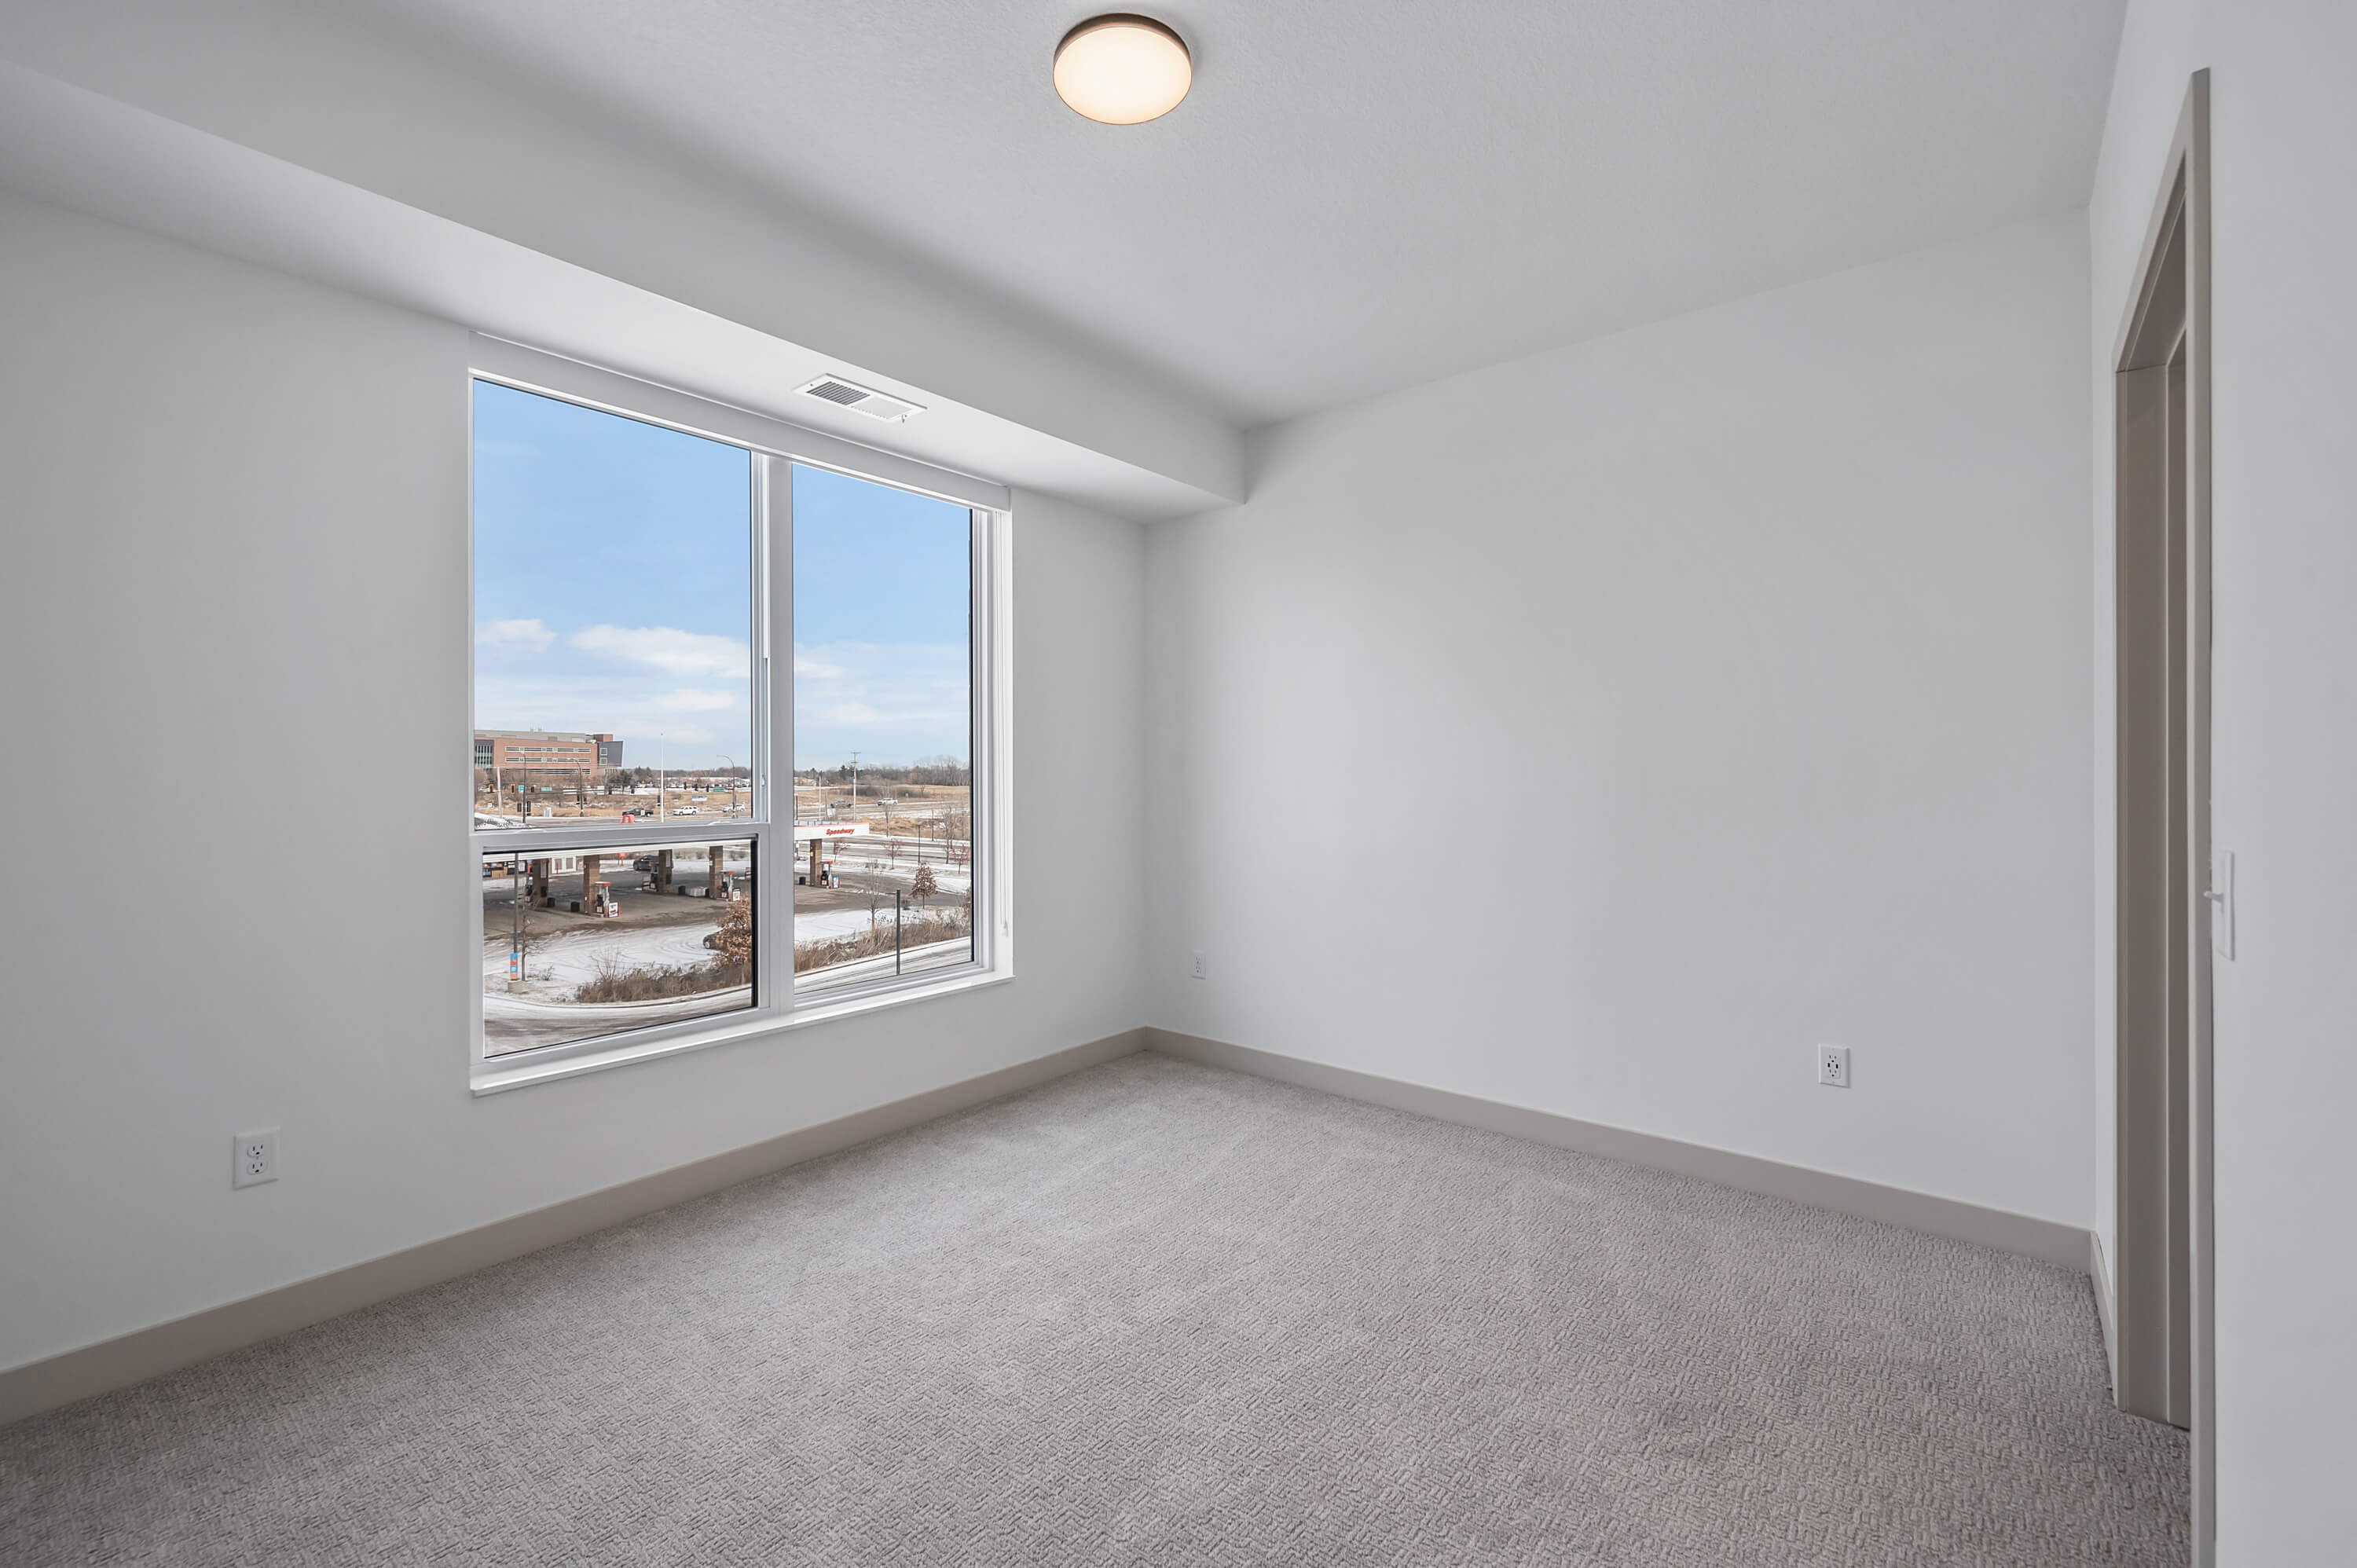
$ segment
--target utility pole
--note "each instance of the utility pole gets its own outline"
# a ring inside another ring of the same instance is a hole
[[[850,805],[855,817],[856,812],[857,767],[859,752],[856,750],[850,753],[852,772]]]
[[[659,776],[658,797],[658,822],[667,822],[669,814],[667,805],[667,732],[659,732]]]

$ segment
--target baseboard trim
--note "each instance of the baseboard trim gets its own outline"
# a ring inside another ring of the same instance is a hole
[[[2117,1401],[2118,1357],[2115,1320],[2116,1297],[2108,1270],[2100,1231],[2090,1230],[2089,1234],[2087,1264],[2115,1400]]]
[[[2025,1256],[2077,1272],[2090,1268],[2089,1230],[1938,1196],[1481,1098],[1156,1027],[1147,1028],[1147,1047],[1160,1053],[1574,1151],[1602,1155]]]
[[[1,1372],[0,1424],[120,1388],[696,1198],[758,1177],[1031,1089],[1059,1078],[1146,1048],[1144,1029],[1133,1029],[607,1188]]]

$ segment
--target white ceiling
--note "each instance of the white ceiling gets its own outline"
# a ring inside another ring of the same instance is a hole
[[[1044,0],[879,5],[810,0],[354,0],[406,29],[587,104],[629,136],[686,153],[1070,329],[1190,391],[1239,424],[1259,424],[2083,203],[2097,145],[2124,0],[1168,0],[1148,6],[1188,38],[1199,65],[1193,94],[1165,120],[1125,129],[1084,122],[1056,101],[1048,78],[1052,45],[1093,7]]]

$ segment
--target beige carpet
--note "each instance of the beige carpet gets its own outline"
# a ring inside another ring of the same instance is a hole
[[[1628,1568],[2177,1563],[2185,1561],[2185,1455],[2179,1435],[2111,1409],[2086,1281],[2047,1265],[1155,1057],[1144,1057],[0,1432],[0,1562],[15,1563],[1626,1564]]]

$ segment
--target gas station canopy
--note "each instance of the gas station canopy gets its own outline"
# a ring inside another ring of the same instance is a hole
[[[795,842],[807,842],[843,837],[866,835],[871,831],[867,822],[798,822],[792,825],[791,839]]]

